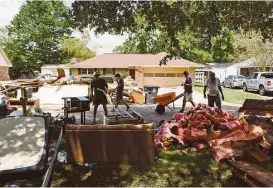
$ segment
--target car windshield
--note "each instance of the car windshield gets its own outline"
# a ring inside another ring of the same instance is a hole
[[[262,73],[261,76],[261,78],[273,78],[273,73]]]
[[[246,77],[242,76],[235,76],[236,79],[244,79]]]

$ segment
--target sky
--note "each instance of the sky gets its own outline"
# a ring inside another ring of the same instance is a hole
[[[125,40],[127,36],[123,36],[106,34],[95,36],[94,32],[90,31],[90,40],[88,44],[88,47],[95,49],[98,55],[105,53],[111,53],[113,49],[117,46],[122,44]],[[26,1],[20,0],[0,0],[0,27],[4,27],[10,24],[10,23],[13,18],[19,11],[21,6]],[[72,0],[65,0],[64,2],[67,6],[71,6]],[[78,37],[78,34],[73,35]]]

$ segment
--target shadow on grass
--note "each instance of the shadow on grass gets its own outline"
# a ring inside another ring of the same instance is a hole
[[[141,187],[145,186],[154,187],[163,187],[192,186],[196,187],[205,186],[241,186],[233,175],[228,165],[224,163],[217,163],[211,155],[209,151],[194,152],[186,154],[179,150],[167,151],[162,150],[159,155],[159,159],[153,165],[145,166],[135,165],[133,166],[124,164],[120,165],[94,166],[93,168],[75,165],[65,165],[57,164],[55,168],[52,185],[55,187],[60,186],[64,187],[69,186],[69,187],[76,186],[80,187],[101,186],[136,186]]]

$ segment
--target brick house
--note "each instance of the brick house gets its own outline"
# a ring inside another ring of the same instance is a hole
[[[112,53],[100,55],[90,59],[85,60],[76,64],[70,65],[70,71],[72,76],[81,75],[85,75],[92,74],[96,71],[100,71],[104,75],[113,75],[116,73],[126,73],[143,85],[150,85],[162,87],[168,87],[179,86],[184,79],[182,73],[185,71],[189,71],[194,81],[195,71],[196,68],[204,67],[204,65],[195,63],[184,59],[170,60],[166,66],[159,66],[159,61],[167,55],[164,52],[156,54],[118,54]]]
[[[9,73],[9,68],[13,66],[12,65],[8,58],[7,57],[5,53],[1,47],[0,45],[0,81],[5,81],[10,80]]]

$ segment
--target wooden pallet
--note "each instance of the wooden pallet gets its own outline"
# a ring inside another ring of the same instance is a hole
[[[266,186],[267,187],[273,187],[273,173],[267,170],[256,164],[246,162],[242,161],[238,161],[234,162],[235,161],[229,161],[233,168],[232,171],[236,174],[247,183],[251,186],[258,187]]]

